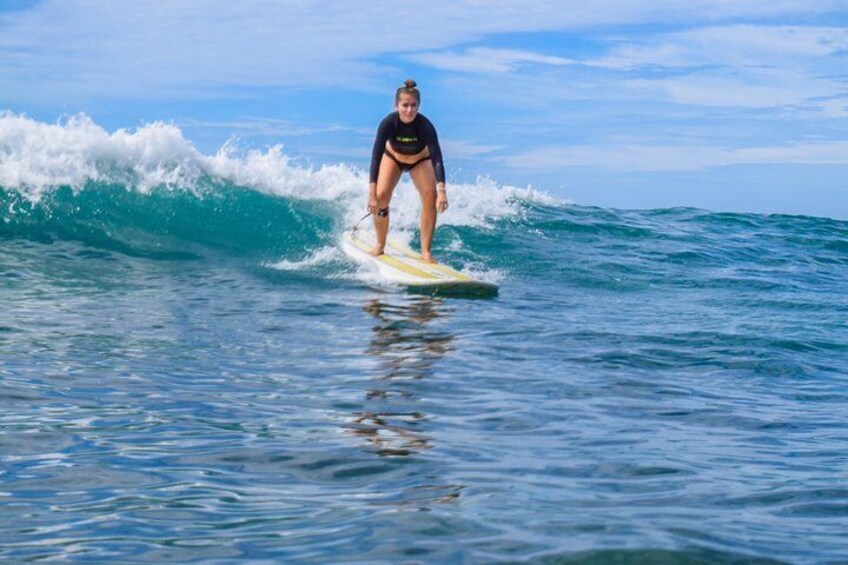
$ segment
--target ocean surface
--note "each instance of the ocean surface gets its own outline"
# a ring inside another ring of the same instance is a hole
[[[54,125],[7,113],[0,117],[0,562],[206,563],[847,563],[848,545],[848,222],[814,217],[719,213],[693,209],[626,211],[581,206],[488,180],[449,186],[452,208],[440,220],[433,251],[441,261],[501,286],[496,298],[428,296],[385,285],[339,252],[339,236],[364,213],[366,177],[355,168],[300,166],[277,147],[251,152],[228,146],[213,156],[199,153],[174,125],[152,124],[135,131],[107,132],[82,115]],[[417,195],[404,178],[392,205],[393,233],[416,245]]]

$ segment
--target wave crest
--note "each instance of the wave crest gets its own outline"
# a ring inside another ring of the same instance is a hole
[[[117,184],[145,194],[158,187],[178,188],[200,193],[212,185],[235,185],[271,195],[302,200],[327,200],[342,204],[344,224],[352,223],[364,213],[367,194],[367,176],[364,171],[344,164],[322,166],[318,169],[295,166],[279,144],[264,150],[242,150],[232,142],[225,143],[214,155],[204,155],[187,139],[176,125],[156,122],[142,126],[134,131],[123,129],[110,133],[82,113],[55,124],[39,122],[24,116],[3,111],[0,115],[0,187],[17,192],[34,203],[56,187],[71,187],[74,191],[82,190],[89,184]],[[481,225],[489,219],[518,214],[521,201],[555,205],[563,203],[535,190],[500,185],[489,179],[479,177],[475,183],[450,185],[451,212],[439,219],[441,223],[452,225]],[[412,183],[404,179],[396,190],[392,205],[394,226],[404,228],[417,226],[419,202]]]

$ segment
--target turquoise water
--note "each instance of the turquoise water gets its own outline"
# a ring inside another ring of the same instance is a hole
[[[34,196],[19,186],[0,190],[0,561],[72,560],[81,562],[672,563],[838,562],[848,556],[848,325],[848,223],[822,218],[713,213],[691,209],[622,211],[576,206],[514,193],[496,210],[465,212],[457,191],[455,218],[438,228],[435,251],[442,261],[499,283],[500,296],[487,299],[433,297],[380,286],[336,250],[337,239],[353,212],[336,197],[303,199],[200,176],[191,189],[139,189],[110,180],[46,188]]]

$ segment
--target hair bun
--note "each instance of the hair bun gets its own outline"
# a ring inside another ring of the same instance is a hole
[[[415,88],[417,85],[416,81],[411,79],[407,79],[404,83],[404,87],[407,88]]]

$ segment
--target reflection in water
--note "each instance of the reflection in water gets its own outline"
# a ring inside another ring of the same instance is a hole
[[[427,415],[419,411],[406,409],[418,400],[415,395],[405,390],[403,384],[433,375],[433,364],[450,350],[454,336],[446,332],[433,330],[427,324],[447,313],[441,299],[429,297],[417,297],[407,302],[392,304],[376,299],[370,301],[363,309],[376,318],[374,334],[366,353],[379,359],[384,368],[380,377],[366,396],[369,401],[381,404],[381,409],[357,413],[353,423],[353,432],[365,438],[376,453],[382,456],[408,456],[431,447],[431,438],[420,429],[427,423]]]
[[[424,419],[423,414],[417,413],[408,414],[384,412],[363,412],[354,421],[354,433],[365,437],[376,449],[376,453],[382,456],[408,456],[415,452],[430,448],[430,438],[423,434],[413,430]]]
[[[433,298],[417,298],[412,303],[401,305],[391,305],[374,299],[363,308],[380,322],[373,328],[375,333],[367,353],[384,361],[388,370],[384,380],[403,378],[420,378],[430,375],[433,363],[447,352],[453,339],[452,335],[445,332],[435,332],[426,327],[427,323],[444,315],[441,300]]]

